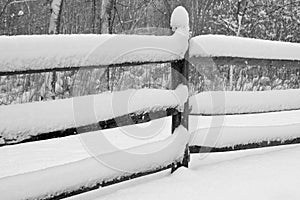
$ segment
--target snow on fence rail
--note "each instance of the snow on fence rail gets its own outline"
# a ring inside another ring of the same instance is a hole
[[[294,43],[247,38],[219,35],[204,35],[195,37],[190,40],[189,55],[190,63],[195,66],[198,71],[212,73],[216,70],[220,69],[216,66],[225,65],[235,65],[240,67],[244,67],[250,65],[290,67],[296,67],[300,69],[300,43]],[[192,110],[191,114],[198,115],[219,115],[257,113],[272,112],[288,110],[296,110],[300,108],[299,100],[300,96],[299,90],[295,90],[275,91],[246,92],[236,91],[216,91],[204,92],[194,96],[190,100]],[[228,76],[232,79],[233,70],[231,67]],[[206,68],[215,68],[209,70]]]
[[[180,11],[172,17],[171,25],[175,33],[171,36],[112,35],[105,34],[101,35],[44,35],[22,36],[0,36],[0,75],[18,74],[44,72],[55,71],[53,70],[61,71],[72,70],[82,68],[99,68],[99,67],[132,65],[152,63],[161,63],[174,61],[184,59],[185,54],[188,49],[189,29],[188,15]],[[176,18],[176,15],[181,16]]]
[[[190,133],[191,131],[190,145],[193,152],[210,150],[208,151],[219,151],[236,150],[253,148],[279,145],[296,143],[300,143],[300,110],[289,111],[255,114],[238,115],[216,116],[190,116]],[[215,124],[212,122],[218,120],[223,121],[221,124]],[[199,121],[203,121],[200,125]]]
[[[289,90],[281,90],[261,91],[257,92],[251,91],[219,91],[203,92],[193,96],[189,100],[191,108],[191,115],[204,115],[208,116],[217,115],[229,115],[262,113],[295,110],[300,110],[300,89],[291,89]]]
[[[172,86],[173,91],[155,90],[133,90],[80,97],[69,99],[19,105],[1,106],[0,139],[4,145],[33,141],[29,138],[40,139],[41,134],[61,133],[63,136],[77,133],[76,130],[84,133],[87,125],[101,125],[101,120],[113,120],[123,115],[138,114],[163,110],[174,109],[168,114],[172,116],[172,131],[173,135],[162,141],[152,143],[131,149],[117,151],[102,155],[96,155],[92,158],[69,164],[26,174],[9,177],[0,180],[1,197],[12,199],[59,199],[121,181],[170,168],[174,170],[181,166],[188,166],[189,158],[188,144],[189,136],[186,129],[188,125],[188,90],[187,86],[188,66],[185,60],[185,54],[188,49],[189,29],[188,12],[182,7],[177,7],[172,14],[171,25],[174,32],[173,36],[139,36],[119,35],[39,36],[26,36],[0,37],[0,76],[58,71],[64,71],[91,68],[107,67],[132,66],[153,63],[167,63],[171,62]],[[113,161],[116,166],[111,166],[101,162],[98,158]],[[15,192],[15,187],[23,189]],[[122,162],[118,162],[121,157]]]
[[[0,108],[0,141],[2,140],[2,145],[19,143],[23,141],[37,136],[41,137],[45,134],[53,133],[53,137],[65,136],[64,130],[92,125],[104,121],[127,115],[133,113],[139,114],[140,113],[153,112],[172,108],[182,110],[185,103],[188,97],[188,88],[180,84],[176,90],[163,90],[153,89],[129,90],[118,92],[110,92],[97,95],[83,96],[60,100],[2,106]],[[62,132],[55,133],[57,130]],[[88,132],[83,130],[82,132]]]
[[[190,57],[194,57],[223,58],[245,58],[262,60],[295,61],[300,61],[300,44],[296,43],[263,40],[259,39],[245,38],[232,36],[216,35],[203,35],[192,38],[190,42],[189,53]]]

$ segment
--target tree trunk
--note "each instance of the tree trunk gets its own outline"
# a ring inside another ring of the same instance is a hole
[[[51,14],[49,28],[49,34],[59,34],[60,30],[60,22],[61,14],[62,10],[63,0],[52,0],[51,5]]]
[[[113,23],[112,18],[113,10],[115,6],[116,0],[102,0],[101,11],[101,33],[104,34],[112,34],[113,32]],[[108,66],[106,71],[107,75],[107,90],[113,89],[114,88],[110,88],[110,81],[109,79],[110,75],[110,71]]]
[[[93,0],[92,3],[92,33],[94,33],[95,35],[96,31],[96,6],[97,8],[96,0]]]
[[[102,0],[101,11],[101,33],[104,34],[112,34],[112,15],[115,4],[115,0]]]
[[[4,5],[0,12],[0,19],[5,12],[7,7],[11,4],[12,0],[8,0]]]
[[[170,4],[168,0],[164,0],[163,2],[165,7],[166,13],[165,11],[165,16],[168,24],[170,24],[171,17],[172,13],[172,9]]]
[[[49,34],[59,34],[60,32],[60,24],[61,14],[62,10],[63,0],[52,0],[51,5],[51,12],[49,28]],[[52,72],[51,89],[52,94],[53,94],[52,98],[55,99],[55,92],[57,77],[56,71]]]
[[[239,36],[240,36],[240,34],[242,27],[243,19],[246,13],[248,6],[247,8],[248,4],[248,0],[239,0],[237,4],[237,23],[238,27],[236,35]]]

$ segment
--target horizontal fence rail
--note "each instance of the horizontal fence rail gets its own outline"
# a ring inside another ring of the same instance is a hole
[[[7,71],[9,72],[4,71],[0,71],[0,76],[4,76],[32,74],[36,74],[50,72],[64,72],[71,71],[86,70],[104,68],[112,68],[129,67],[145,65],[158,64],[165,64],[173,62],[173,60],[169,60],[171,61],[165,61],[141,62],[135,62],[131,63],[127,62],[127,63],[116,64],[104,65],[86,66],[82,65],[82,66],[75,67],[69,66],[71,67],[52,68],[46,69],[34,69],[15,71]]]

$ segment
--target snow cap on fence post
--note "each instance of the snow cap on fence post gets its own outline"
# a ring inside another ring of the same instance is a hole
[[[172,28],[173,31],[175,32],[179,31],[184,34],[188,34],[189,36],[189,15],[186,9],[182,6],[179,6],[175,8],[171,16],[171,19],[170,24]]]

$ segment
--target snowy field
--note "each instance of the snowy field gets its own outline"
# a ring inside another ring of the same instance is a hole
[[[182,168],[170,175],[170,171],[165,171],[160,173],[104,188],[70,198],[67,200],[123,200],[130,199],[151,200],[155,199],[168,200],[166,199],[180,200],[184,199],[195,200],[201,199],[206,200],[216,200],[225,199],[238,200],[242,199],[249,200],[268,200],[266,199],[279,200],[285,199],[294,200],[299,200],[299,195],[300,175],[299,171],[300,165],[300,145],[288,145],[290,146],[275,147],[242,151],[198,155],[198,154],[192,155],[190,169]]]

